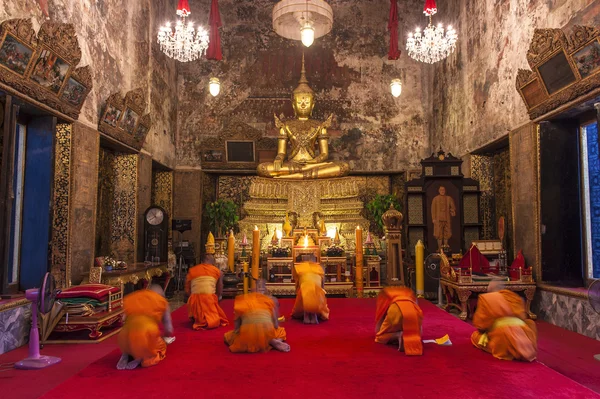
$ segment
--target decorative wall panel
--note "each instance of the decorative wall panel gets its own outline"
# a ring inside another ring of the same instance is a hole
[[[152,188],[151,192],[152,198],[152,205],[157,205],[163,208],[167,213],[169,219],[173,219],[173,171],[168,171],[154,170],[153,175]],[[169,231],[168,236],[171,237],[171,223],[169,223],[168,229]]]
[[[489,240],[496,238],[496,219],[494,211],[495,207],[493,183],[493,166],[492,157],[485,155],[471,155],[471,172],[472,178],[480,182],[481,200],[480,216],[483,224],[482,231],[482,239]]]
[[[128,263],[135,262],[137,191],[137,155],[120,153],[105,149],[101,149],[99,163],[98,206],[98,214],[96,234],[96,256],[113,256]]]
[[[493,175],[495,199],[495,206],[494,210],[496,217],[496,222],[500,217],[504,217],[505,223],[504,246],[507,251],[507,258],[510,263],[514,257],[513,250],[513,226],[511,177],[510,164],[510,152],[508,147],[493,154]]]
[[[422,196],[409,195],[408,200],[408,219],[411,224],[424,224],[423,205],[423,201]]]
[[[72,125],[68,124],[60,124],[56,125],[55,158],[54,187],[51,252],[51,272],[58,288],[64,288],[68,286],[68,276],[70,276],[70,263],[68,246],[69,244],[69,230],[71,179],[71,141]]]
[[[600,324],[600,315],[593,310],[587,299],[563,295],[548,291],[538,290],[533,305],[533,311],[543,320],[565,329],[570,330],[600,341],[600,329],[597,328]]]

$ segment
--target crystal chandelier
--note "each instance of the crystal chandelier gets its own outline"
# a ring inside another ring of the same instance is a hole
[[[200,58],[206,51],[209,41],[209,36],[207,31],[201,27],[195,29],[192,22],[186,22],[186,18],[191,14],[188,2],[188,0],[180,0],[176,14],[181,18],[175,23],[175,30],[173,31],[169,23],[159,29],[158,36],[158,41],[161,50],[169,57],[181,62],[189,62]]]
[[[429,63],[435,63],[449,56],[455,50],[455,46],[457,39],[457,32],[449,25],[445,31],[441,24],[435,27],[432,25],[432,15],[437,14],[437,9],[435,0],[427,0],[424,9],[424,14],[429,17],[429,24],[422,32],[418,27],[414,33],[410,33],[407,40],[407,50],[409,56],[418,61]]]

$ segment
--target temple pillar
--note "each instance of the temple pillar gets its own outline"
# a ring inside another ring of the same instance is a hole
[[[79,284],[83,278],[83,273],[89,272],[94,260],[94,243],[96,224],[96,203],[97,205],[99,155],[100,147],[99,134],[96,130],[78,122],[71,124],[71,164],[69,206],[70,211],[69,224],[69,229],[66,286]]]

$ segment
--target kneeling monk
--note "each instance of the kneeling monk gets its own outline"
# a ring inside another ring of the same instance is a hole
[[[215,328],[221,326],[226,326],[228,322],[227,316],[219,305],[219,300],[221,299],[223,286],[223,277],[221,272],[215,265],[214,255],[206,254],[203,258],[203,263],[190,268],[187,275],[186,286],[186,293],[190,295],[187,304],[189,317],[194,320],[193,328],[194,330]]]
[[[124,326],[119,333],[118,342],[122,355],[117,365],[118,370],[133,369],[140,365],[144,367],[154,366],[166,357],[166,345],[161,333],[160,324],[163,323],[165,335],[171,336],[173,332],[169,305],[164,296],[164,292],[160,286],[152,285],[149,289],[137,291],[126,296],[123,302],[124,311],[126,318]]]
[[[237,296],[234,303],[235,323],[235,329],[224,334],[225,343],[229,346],[230,351],[236,353],[243,352],[252,353],[269,351],[272,347],[277,350],[287,352],[290,350],[290,346],[284,342],[286,339],[286,333],[284,328],[278,326],[278,303],[276,299],[259,293],[248,294]]]
[[[385,344],[398,343],[400,351],[403,349],[407,355],[422,355],[423,351],[423,346],[421,338],[423,316],[422,311],[418,305],[415,295],[411,289],[404,287],[389,287],[383,289],[378,296],[376,312],[376,333],[375,342]]]
[[[326,294],[325,290],[323,289],[324,271],[320,264],[316,263],[316,257],[312,254],[310,261],[301,263],[294,266],[293,272],[293,276],[296,282],[296,300],[292,312],[292,318],[301,319],[307,324],[318,324],[318,320],[329,320],[329,308],[327,307]]]
[[[477,347],[492,354],[496,358],[506,360],[521,360],[534,361],[537,355],[537,331],[534,321],[528,319],[522,298],[516,293],[503,289],[502,283],[492,281],[488,288],[488,293],[479,296],[476,311],[473,318],[473,324],[478,330],[472,334],[471,341]]]

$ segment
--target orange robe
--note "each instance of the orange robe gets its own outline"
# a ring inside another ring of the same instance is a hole
[[[422,355],[423,350],[423,346],[421,338],[421,333],[423,314],[416,301],[416,297],[411,289],[404,287],[389,287],[383,289],[380,293],[377,301],[376,316],[376,333],[375,342],[386,344],[393,343],[398,341],[398,333],[402,332],[404,350],[407,355]]]
[[[235,353],[244,352],[252,353],[259,352],[265,352],[271,349],[270,340],[277,339],[286,340],[286,333],[283,327],[275,327],[275,305],[272,299],[262,294],[256,293],[237,296],[234,303],[234,310],[236,321],[236,329],[225,333],[224,338],[225,342],[229,347],[230,351]]]
[[[220,326],[226,326],[228,322],[227,316],[219,305],[218,298],[216,294],[216,288],[222,273],[217,267],[207,264],[199,264],[189,269],[186,282],[186,292],[191,293],[187,303],[189,317],[194,319],[193,330],[216,328]]]
[[[321,320],[329,320],[329,308],[327,307],[326,292],[322,287],[322,283],[324,276],[323,268],[318,263],[308,262],[303,262],[294,266],[294,274],[296,282],[296,300],[292,312],[292,317],[300,319],[304,317],[304,313],[316,313]]]
[[[479,296],[476,311],[473,318],[473,326],[479,329],[472,334],[471,341],[477,347],[492,354],[495,358],[506,360],[524,360],[531,361],[535,360],[537,353],[537,330],[534,322],[527,318],[522,298],[515,293],[507,290],[502,290],[498,292],[483,294]]]
[[[146,367],[154,366],[164,359],[166,354],[166,344],[162,337],[160,329],[160,324],[165,312],[168,308],[168,301],[158,293],[148,290],[139,290],[128,295],[124,298],[123,305],[124,311],[126,318],[124,326],[121,330],[118,337],[118,343],[122,352],[131,356],[136,359],[142,359],[141,366]]]

